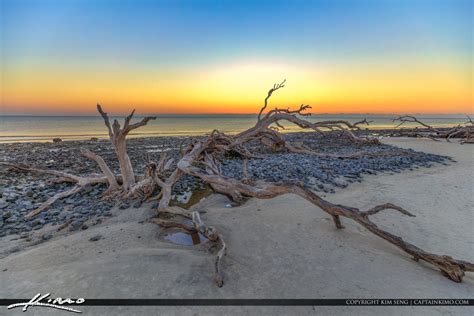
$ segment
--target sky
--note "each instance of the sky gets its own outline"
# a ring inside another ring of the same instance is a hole
[[[30,114],[57,115],[65,114],[84,115],[95,114],[95,103],[102,103],[112,114],[123,114],[134,108],[140,113],[257,113],[268,90],[275,83],[286,79],[286,86],[271,97],[270,106],[288,107],[311,104],[315,113],[473,113],[473,0],[387,0],[237,1],[177,0],[173,1],[115,0],[0,0],[0,115]]]

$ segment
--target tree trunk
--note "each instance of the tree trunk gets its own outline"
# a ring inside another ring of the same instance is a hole
[[[135,177],[132,165],[126,149],[126,141],[125,137],[121,137],[116,141],[114,145],[116,154],[118,158],[121,173],[123,180],[122,188],[127,192],[135,183]]]

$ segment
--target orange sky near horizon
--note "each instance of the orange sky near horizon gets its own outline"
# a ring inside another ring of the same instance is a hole
[[[356,0],[330,1],[324,0],[214,1],[123,0],[119,1],[99,0],[66,1],[58,0],[0,0],[0,115],[96,115],[96,103],[102,103],[109,113],[123,115],[136,108],[137,114],[258,113],[269,88],[287,78],[286,88],[277,91],[270,101],[270,107],[290,107],[311,104],[313,113],[436,114],[474,114],[473,89],[473,0]]]
[[[174,114],[189,113],[256,113],[261,106],[268,90],[275,82],[287,79],[287,85],[273,95],[269,106],[292,107],[303,103],[313,105],[313,113],[439,113],[473,113],[473,96],[472,71],[452,63],[443,63],[436,61],[415,64],[398,60],[392,64],[371,62],[338,64],[308,64],[244,61],[225,64],[205,65],[182,69],[172,69],[135,66],[124,69],[115,64],[83,66],[73,64],[59,68],[49,64],[31,65],[25,64],[5,66],[1,86],[1,104],[0,109],[3,114],[30,114],[38,111],[39,106],[42,114],[95,114],[95,103],[101,103],[113,114],[124,114],[134,107],[138,113]]]

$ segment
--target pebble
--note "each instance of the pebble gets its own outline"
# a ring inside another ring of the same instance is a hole
[[[337,188],[344,188],[362,181],[364,175],[381,173],[392,174],[399,173],[405,170],[421,168],[432,168],[439,163],[450,165],[455,161],[447,157],[400,149],[388,145],[376,146],[369,145],[359,148],[335,134],[324,139],[313,133],[293,133],[283,135],[290,142],[302,142],[307,146],[320,152],[349,154],[362,149],[372,152],[388,150],[399,150],[403,154],[390,157],[362,157],[355,159],[334,159],[300,154],[267,152],[260,147],[250,148],[252,152],[261,154],[264,159],[249,159],[248,169],[251,179],[288,183],[302,183],[315,191],[331,193]],[[95,225],[101,222],[103,218],[112,216],[111,209],[115,202],[100,201],[100,197],[107,188],[101,184],[88,186],[79,194],[57,201],[46,211],[30,220],[25,219],[25,215],[55,194],[72,188],[72,184],[47,184],[44,177],[23,173],[0,173],[0,180],[8,184],[0,189],[0,237],[15,233],[22,235],[49,225],[54,225],[59,227],[70,221],[70,230],[87,229],[86,221]],[[119,173],[119,166],[114,152],[109,142],[95,140],[58,142],[58,144],[44,143],[28,143],[0,144],[0,152],[9,159],[40,167],[66,171],[80,175],[88,175],[101,172],[96,164],[84,159],[80,153],[81,149],[87,149],[99,153],[109,165],[114,172]],[[157,161],[162,150],[167,150],[168,156],[178,162],[179,154],[178,147],[191,141],[190,137],[155,137],[130,139],[127,143],[129,156],[136,170],[143,170],[146,163],[143,157],[143,152],[148,150],[152,159]],[[175,186],[173,196],[204,188],[203,182],[194,177],[185,174]],[[222,171],[224,175],[240,179],[243,177],[241,159],[235,155],[226,157],[222,165]],[[136,201],[131,204],[123,203],[118,207],[125,210],[131,206],[136,208],[142,205]],[[158,201],[153,201],[150,206],[156,210]],[[230,203],[225,207],[233,207]]]
[[[69,223],[69,231],[74,231],[79,229],[84,223],[84,221],[78,220],[77,221],[73,221],[70,225]]]
[[[49,240],[49,239],[53,238],[53,235],[51,234],[44,234],[46,235],[42,235],[42,240],[45,241]]]
[[[92,237],[88,240],[93,242],[95,241],[99,241],[98,240],[102,239],[102,235],[96,235]]]

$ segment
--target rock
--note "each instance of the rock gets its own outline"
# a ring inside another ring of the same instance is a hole
[[[134,203],[133,206],[134,208],[138,208],[141,207],[142,203],[142,201],[138,201]]]
[[[334,183],[337,187],[344,188],[348,186],[348,183],[345,181],[341,179],[337,179],[337,178],[333,180]]]
[[[92,237],[88,240],[94,242],[99,240],[102,239],[102,235],[96,235]]]
[[[13,214],[9,211],[10,212],[5,212],[3,215],[3,219],[7,219],[11,217],[12,215]]]
[[[84,185],[83,192],[87,194],[88,193],[90,193],[93,189],[92,185],[89,184],[85,186]]]
[[[45,220],[40,218],[41,219],[34,220],[32,223],[33,228],[35,226],[41,225],[41,226],[45,224]]]
[[[9,205],[9,203],[5,202],[0,202],[0,209],[6,209]]]
[[[26,196],[31,197],[34,195],[34,192],[30,190],[29,189],[26,193]]]
[[[45,234],[41,236],[42,240],[46,241],[52,238],[54,236],[51,234]]]
[[[19,195],[12,193],[13,194],[9,194],[6,198],[6,201],[13,202],[14,202],[18,199]]]
[[[131,206],[128,204],[129,203],[123,202],[119,205],[119,209],[123,209],[121,210],[129,208]]]
[[[79,229],[84,223],[84,221],[80,220],[75,220],[77,221],[73,221],[69,226],[69,231],[74,231]]]
[[[13,253],[18,252],[22,249],[18,246],[11,248],[7,251],[10,253]]]
[[[82,230],[84,230],[88,229],[88,225],[87,224],[83,224],[81,227]]]
[[[9,217],[4,220],[5,223],[10,224],[15,223],[18,219],[19,218],[15,215],[14,215],[10,217]]]
[[[74,198],[69,198],[65,200],[65,203],[70,204],[76,204],[77,200]]]
[[[34,207],[31,201],[25,200],[24,200],[20,202],[20,205],[25,208],[27,209],[31,209],[34,208]]]

